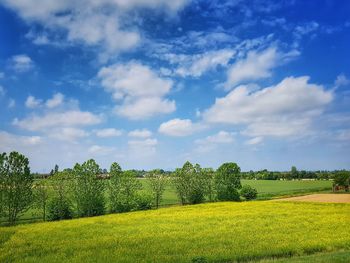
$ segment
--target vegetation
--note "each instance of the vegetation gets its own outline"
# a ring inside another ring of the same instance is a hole
[[[240,175],[240,169],[238,165],[234,163],[225,163],[219,167],[215,178],[215,185],[217,193],[217,196],[218,200],[223,201],[239,201],[239,194],[237,190],[241,188]]]
[[[23,155],[16,152],[12,152],[8,155],[4,153],[0,155],[0,193],[1,207],[0,211],[4,217],[8,218],[8,224],[14,224],[17,220],[20,215],[28,209],[32,201],[32,190],[33,178],[30,172],[28,159]]]
[[[212,203],[189,206],[182,206],[154,210],[120,214],[49,223],[42,223],[5,228],[0,228],[0,262],[141,262],[190,262],[194,259],[202,258],[205,262],[227,262],[256,260],[300,256],[323,252],[335,252],[343,250],[350,250],[350,236],[346,234],[350,231],[349,217],[350,209],[350,204],[328,204],[277,202],[259,202],[254,201],[237,203]]]
[[[167,177],[163,174],[162,174],[160,170],[154,170],[150,172],[149,172],[146,178],[148,179],[149,183],[152,193],[154,201],[156,208],[158,208],[162,200],[162,199],[165,189],[167,182]]]
[[[250,200],[256,199],[257,198],[257,194],[258,194],[257,190],[249,185],[244,185],[241,190],[240,192],[241,196],[245,198],[245,200],[249,201]]]

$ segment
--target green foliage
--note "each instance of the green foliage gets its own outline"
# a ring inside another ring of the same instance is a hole
[[[74,166],[73,173],[75,178],[74,193],[75,200],[77,205],[78,215],[81,216],[93,216],[100,215],[104,214],[105,209],[104,190],[104,182],[100,179],[96,177],[99,175],[100,170],[99,165],[92,159],[91,159],[81,164],[83,165],[77,164]]]
[[[2,216],[7,217],[9,224],[13,224],[17,221],[18,217],[28,209],[32,201],[32,193],[33,177],[30,172],[28,159],[23,155],[16,152],[12,152],[8,155],[4,153],[0,155],[0,200],[1,198],[0,212],[2,212]]]
[[[46,221],[46,217],[47,205],[49,198],[49,186],[47,182],[47,180],[43,179],[41,180],[36,182],[34,185],[33,191],[34,201],[33,206],[41,210],[43,221]]]
[[[202,171],[201,171],[203,178],[203,182],[205,190],[205,194],[207,198],[210,202],[214,201],[216,199],[215,196],[216,195],[215,188],[215,171],[211,168],[202,168]]]
[[[110,178],[108,186],[110,209],[111,212],[127,212],[133,210],[137,208],[137,191],[141,189],[141,184],[135,176],[134,171],[128,171],[122,172],[121,167],[116,163],[112,163],[110,171]]]
[[[334,176],[334,184],[340,186],[345,187],[345,190],[348,191],[349,191],[350,181],[350,172],[348,171],[338,171]]]
[[[167,182],[167,177],[159,170],[154,170],[150,172],[149,172],[146,176],[152,192],[154,203],[157,209],[159,207],[161,200],[162,202],[163,193],[164,193]]]
[[[216,173],[215,181],[215,185],[217,193],[217,196],[218,200],[223,201],[239,201],[239,194],[237,190],[241,188],[240,175],[240,170],[239,166],[235,163],[223,163],[218,169]]]
[[[244,185],[241,190],[240,192],[241,196],[243,196],[246,200],[250,201],[248,200],[253,200],[257,198],[257,194],[258,194],[257,190],[249,185]]]
[[[141,191],[136,194],[136,200],[137,210],[147,210],[152,209],[153,198],[152,194],[149,193],[145,191]]]
[[[67,219],[71,219],[73,215],[69,202],[65,199],[62,199],[58,197],[55,197],[49,201],[48,204],[48,219],[49,221],[53,221]]]
[[[187,204],[185,203],[194,204],[202,203],[205,199],[205,195],[207,191],[205,180],[206,178],[203,176],[201,167],[197,163],[194,167],[188,160],[181,169],[176,169],[173,180],[174,186],[176,190],[178,196],[182,204]]]

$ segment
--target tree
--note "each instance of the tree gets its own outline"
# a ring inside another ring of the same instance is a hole
[[[213,169],[211,168],[203,168],[202,171],[204,187],[205,187],[205,195],[206,195],[208,200],[211,202],[215,200],[215,180],[214,182],[215,177],[215,173]]]
[[[131,171],[122,171],[120,167],[117,163],[112,163],[110,170],[110,179],[108,187],[109,188],[110,208],[111,212],[127,212],[133,210],[137,208],[137,193],[141,188],[141,184],[137,179],[134,172],[130,170]]]
[[[290,177],[293,179],[298,179],[299,177],[299,173],[296,167],[294,166],[292,166],[291,169],[290,173]]]
[[[215,180],[215,185],[217,193],[217,196],[218,200],[223,201],[239,201],[239,194],[237,190],[241,188],[240,175],[240,170],[239,166],[235,163],[223,163],[218,169],[216,173]]]
[[[9,224],[14,224],[17,220],[20,215],[28,209],[32,201],[32,193],[33,177],[30,172],[29,163],[28,159],[23,155],[17,152],[12,152],[8,155],[5,153],[1,154],[0,161],[0,194],[2,203],[1,208],[3,216],[7,217]]]
[[[42,213],[42,217],[43,221],[46,221],[46,216],[47,206],[49,198],[49,185],[48,185],[46,180],[44,179],[40,179],[36,184],[35,182],[33,190],[34,200],[34,206],[39,209],[40,209]]]
[[[78,214],[80,216],[94,216],[103,214],[105,209],[104,190],[104,184],[103,180],[96,178],[100,171],[99,165],[92,159],[91,159],[81,164],[76,164],[73,169],[73,173],[75,178],[74,183],[74,195],[77,206]]]
[[[350,172],[348,171],[339,171],[335,173],[334,178],[334,185],[340,186],[344,188],[347,193],[349,191],[350,181]]]
[[[149,183],[152,193],[154,201],[156,208],[158,208],[160,203],[162,200],[163,193],[164,193],[167,182],[167,177],[159,170],[153,170],[146,175],[146,177]]]
[[[256,199],[257,195],[257,190],[249,185],[244,185],[241,190],[240,192],[242,197],[243,196],[247,201],[251,200]]]
[[[48,220],[56,220],[69,219],[73,217],[72,205],[71,201],[72,197],[72,185],[71,185],[73,177],[71,169],[66,169],[61,172],[55,173],[49,180],[53,192],[52,197],[48,202],[47,207],[48,214],[47,216]]]
[[[175,187],[178,196],[182,204],[191,203],[189,204],[202,203],[205,199],[206,189],[205,178],[202,172],[201,168],[197,163],[194,167],[188,160],[181,169],[176,169],[174,174],[173,183]]]

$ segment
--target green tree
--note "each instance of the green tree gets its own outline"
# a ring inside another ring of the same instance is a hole
[[[112,163],[110,170],[110,179],[108,187],[109,188],[110,208],[111,212],[127,212],[132,210],[137,209],[137,192],[142,188],[141,184],[137,179],[134,172],[130,170],[122,172],[121,167],[116,163]]]
[[[208,200],[211,202],[215,200],[215,180],[214,182],[215,176],[215,171],[211,168],[203,168],[202,170],[202,174],[204,178],[203,182],[204,184],[205,190],[205,194]]]
[[[33,177],[30,172],[29,163],[28,159],[23,155],[17,152],[12,152],[8,155],[5,153],[1,154],[0,159],[0,194],[2,203],[1,208],[3,216],[7,217],[9,224],[14,224],[17,220],[20,215],[28,209],[32,201],[32,193]]]
[[[350,180],[350,172],[348,171],[339,171],[334,174],[334,184],[345,188],[345,191],[349,192]]]
[[[105,209],[104,188],[104,183],[102,179],[96,178],[100,171],[99,165],[92,159],[91,159],[81,164],[76,164],[73,169],[73,173],[75,178],[74,183],[74,195],[76,203],[79,216],[94,216],[103,214]]]
[[[217,193],[217,196],[218,200],[223,201],[239,201],[239,195],[238,191],[241,187],[240,176],[240,167],[235,163],[223,163],[218,169],[216,173],[215,180],[215,185]]]
[[[72,183],[73,177],[72,170],[66,169],[61,172],[56,173],[49,179],[49,183],[52,189],[52,197],[48,200],[47,209],[47,216],[48,220],[57,220],[68,219],[72,218],[73,214],[72,207]]]
[[[33,192],[34,200],[34,206],[39,209],[41,210],[42,216],[43,221],[46,221],[47,207],[48,202],[49,198],[49,186],[46,179],[42,179],[40,180],[34,184]]]
[[[159,170],[152,170],[154,171],[150,171],[146,176],[147,179],[151,189],[155,206],[158,208],[162,199],[165,189],[167,182],[167,177]]]
[[[290,173],[290,177],[293,179],[298,179],[299,177],[299,172],[295,166],[292,166],[291,169]]]

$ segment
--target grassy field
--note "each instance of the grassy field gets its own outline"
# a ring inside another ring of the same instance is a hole
[[[243,186],[245,183],[254,187],[258,190],[258,199],[268,199],[280,196],[286,196],[321,191],[330,191],[332,183],[331,181],[288,181],[266,180],[241,180]],[[175,191],[171,184],[168,184],[164,193],[163,199],[161,205],[166,206],[179,204],[179,201]],[[19,221],[21,223],[36,221],[41,221],[40,215],[38,211],[31,209],[22,215]],[[140,179],[143,186],[146,190],[149,189],[149,185],[145,179]],[[0,219],[0,224],[4,224],[7,219]]]
[[[350,204],[300,203],[286,202],[256,201],[239,203],[212,203],[199,205],[170,207],[157,210],[143,211],[56,222],[31,224],[0,228],[0,262],[224,262],[264,260],[269,263],[273,257],[282,262],[286,262],[286,258],[292,262],[307,262],[318,257],[324,259],[333,254],[341,263],[343,258],[348,259],[350,248]],[[333,253],[329,254],[312,254],[322,252]]]

